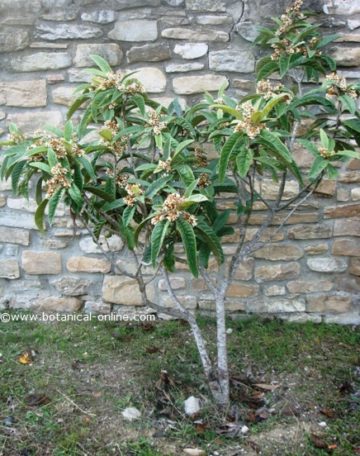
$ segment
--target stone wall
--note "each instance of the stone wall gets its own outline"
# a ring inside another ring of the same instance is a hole
[[[4,134],[7,125],[13,121],[28,132],[49,124],[60,126],[76,84],[89,79],[83,69],[91,64],[89,53],[102,54],[117,69],[138,70],[137,76],[151,95],[166,105],[176,93],[182,103],[192,103],[204,90],[215,91],[226,82],[232,94],[241,96],[253,88],[256,51],[252,45],[258,23],[264,23],[269,16],[280,13],[286,1],[276,0],[0,0],[0,134]],[[239,269],[235,282],[229,289],[228,306],[230,311],[271,313],[295,320],[359,323],[360,257],[360,163],[354,160],[347,169],[342,170],[338,182],[325,181],[314,196],[279,231],[274,225],[265,235],[276,241],[260,250]],[[45,234],[39,234],[33,220],[35,202],[12,196],[9,183],[1,182],[0,187],[0,305],[21,308],[72,311],[80,310],[104,312],[128,310],[140,304],[139,293],[130,279],[111,273],[111,266],[82,227],[74,229],[65,209],[60,207],[53,228]],[[359,77],[360,55],[360,4],[358,0],[320,0],[307,3],[317,13],[326,33],[338,31],[343,34],[332,50],[344,73],[351,80]],[[201,280],[195,280],[180,269],[173,283],[187,307],[211,311],[214,307]],[[133,268],[120,239],[103,240],[103,248],[118,258],[120,266]],[[170,305],[163,281],[153,282],[150,294],[165,305]],[[249,239],[264,216],[259,206],[251,219]],[[224,250],[230,256],[240,230],[236,227],[236,234],[226,239]],[[260,183],[269,196],[274,195],[277,186],[267,178]],[[298,160],[304,167],[310,165],[306,152],[299,148],[296,152]],[[289,199],[297,190],[297,183],[289,181],[285,194]],[[223,200],[224,208],[231,204],[231,200]]]

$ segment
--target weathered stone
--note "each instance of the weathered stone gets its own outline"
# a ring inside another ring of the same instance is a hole
[[[29,81],[0,81],[0,96],[4,97],[6,106],[19,107],[39,107],[46,106],[47,102],[46,80],[33,80]]]
[[[45,52],[37,52],[32,54],[24,56],[18,57],[13,57],[10,62],[11,68],[15,71],[27,72],[43,70],[54,70],[64,68],[71,66],[71,56],[67,53]]]
[[[352,258],[350,261],[349,273],[358,276],[360,276],[360,258]]]
[[[240,280],[249,280],[252,278],[254,266],[254,261],[251,257],[249,259],[242,261],[237,269],[235,273],[234,278]]]
[[[278,214],[273,218],[272,225],[281,225],[284,223],[285,225],[295,225],[301,223],[317,223],[319,218],[319,212],[302,212],[294,213],[290,218],[286,219],[285,223],[284,222],[284,218],[285,218],[283,214]],[[257,213],[253,213],[249,220],[249,225],[260,225],[264,222],[266,218],[266,214]]]
[[[239,297],[243,298],[252,296],[257,295],[259,291],[259,287],[257,285],[243,284],[234,282],[232,283],[231,283],[227,291],[227,292],[226,296],[230,298],[233,297]]]
[[[155,97],[154,95],[153,99],[160,104],[165,107],[168,108],[170,104],[174,101],[174,98],[170,97],[162,96]],[[177,101],[178,101],[182,109],[185,109],[186,107],[186,102],[185,98],[181,97],[177,97]]]
[[[69,82],[91,82],[93,76],[90,74],[85,71],[87,70],[75,68],[72,68],[68,70],[69,80]]]
[[[13,228],[5,227],[0,227],[0,243],[4,243],[17,244],[21,245],[28,246],[30,242],[30,233],[28,230],[22,229]]]
[[[108,35],[110,39],[114,39],[116,40],[130,42],[155,41],[158,36],[157,21],[151,20],[130,20],[128,21],[120,21],[115,24],[114,28]]]
[[[272,261],[285,260],[295,260],[300,258],[304,255],[303,251],[300,247],[290,244],[270,244],[255,251],[252,255],[256,258],[264,259]]]
[[[250,42],[254,42],[259,34],[260,28],[259,24],[257,24],[249,20],[245,20],[247,21],[241,21],[236,27],[236,31],[241,37]]]
[[[360,199],[360,189],[358,186],[357,188],[353,188],[351,191],[351,199],[354,201],[359,201]]]
[[[325,208],[324,213],[325,218],[339,218],[352,217],[356,217],[360,216],[360,204],[350,204],[346,205],[340,205],[336,207],[329,207]]]
[[[307,310],[310,312],[339,312],[337,313],[345,312],[351,309],[352,300],[351,295],[336,295],[332,296],[326,295],[321,295],[317,296],[307,296]]]
[[[333,287],[333,283],[328,280],[319,280],[315,281],[303,280],[294,281],[288,282],[287,286],[288,290],[292,293],[304,293],[319,292],[330,291]]]
[[[130,49],[127,53],[127,59],[129,63],[144,62],[155,62],[167,60],[171,58],[171,54],[169,46],[165,44],[157,43],[155,44],[148,44],[141,46],[135,46]]]
[[[322,257],[318,257],[316,258],[310,258],[306,261],[308,266],[312,271],[328,273],[340,272],[344,272],[347,268],[348,262],[347,260],[342,258]]]
[[[329,196],[334,196],[336,191],[336,182],[335,180],[323,179],[317,187],[315,191],[316,194],[320,195]]]
[[[360,27],[360,19],[349,19],[347,22],[348,27],[350,30],[354,30]]]
[[[255,59],[253,55],[250,51],[246,50],[235,49],[233,50],[229,50],[213,51],[209,53],[209,69],[216,71],[225,71],[245,73],[250,73],[254,71],[255,65]]]
[[[63,119],[61,112],[53,110],[55,111],[46,111],[36,112],[36,116],[32,111],[25,112],[13,113],[9,113],[6,120],[7,126],[11,123],[15,123],[24,133],[32,133],[39,128],[43,130],[45,126],[50,125],[54,127],[58,127],[62,125]]]
[[[58,86],[52,90],[52,98],[54,103],[57,104],[68,106],[70,106],[73,102],[75,98],[74,95],[74,90],[75,90],[74,86]]]
[[[103,299],[108,302],[115,304],[131,306],[141,306],[143,305],[141,293],[140,292],[136,280],[121,276],[105,276],[103,284],[102,293]],[[154,288],[151,286],[147,288],[148,294],[148,299],[153,300],[155,295]]]
[[[99,27],[87,25],[79,24],[75,24],[61,23],[55,25],[51,23],[39,23],[36,28],[37,32],[37,36],[41,38],[46,40],[53,41],[61,39],[85,39],[98,38],[102,36],[103,32]]]
[[[62,272],[61,256],[59,253],[53,252],[44,252],[26,251],[22,251],[22,267],[27,274],[33,275],[54,274],[58,274]]]
[[[0,207],[4,207],[6,204],[6,196],[2,194],[0,194]]]
[[[183,296],[178,296],[178,298],[181,303],[186,309],[190,309],[191,310],[196,309],[197,305],[197,300],[195,296],[187,295]],[[170,308],[174,307],[174,303],[171,297],[167,295],[166,295],[162,297],[161,304],[164,308]]]
[[[295,142],[292,155],[297,165],[301,168],[310,168],[314,162],[314,158],[306,148]]]
[[[41,49],[67,49],[69,45],[66,43],[58,43],[42,41],[38,41],[34,42],[31,42],[30,47],[30,48]]]
[[[0,259],[0,278],[12,279],[16,279],[20,277],[20,272],[18,263],[16,259],[8,258],[6,259]]]
[[[37,208],[37,204],[35,200],[31,198],[27,199],[28,198],[18,198],[8,197],[7,204],[8,207],[12,209],[20,210],[24,211],[35,212]]]
[[[29,36],[29,32],[26,30],[9,27],[2,27],[0,34],[0,52],[11,52],[18,51],[24,49],[28,46],[30,41]]]
[[[119,236],[113,235],[107,238],[103,235],[101,235],[98,241],[98,244],[94,242],[92,238],[89,236],[82,238],[79,243],[80,249],[85,253],[89,254],[98,253],[102,253],[102,251],[109,252],[117,252],[121,250],[124,244],[122,240]]]
[[[316,255],[327,252],[328,250],[328,245],[325,243],[318,243],[316,244],[307,246],[304,248],[305,252],[309,255]]]
[[[179,64],[173,63],[166,66],[165,70],[167,73],[186,72],[202,70],[204,68],[204,64],[199,62],[193,62],[189,63]]]
[[[202,57],[207,54],[208,50],[208,45],[205,43],[195,43],[193,44],[187,43],[185,44],[177,44],[174,48],[174,53],[181,56],[182,58],[187,60],[196,59]]]
[[[191,28],[179,27],[175,27],[173,28],[167,28],[162,31],[161,36],[165,38],[174,39],[187,40],[193,42],[201,41],[220,42],[225,42],[229,41],[229,34],[225,32],[209,29],[202,29],[198,31]]]
[[[105,303],[101,301],[86,301],[84,305],[84,312],[90,314],[109,314],[111,311],[111,304]]]
[[[340,173],[337,179],[338,182],[343,183],[347,183],[345,184],[352,183],[360,183],[360,174],[358,170],[349,171],[341,172]]]
[[[184,0],[165,0],[165,1],[169,6],[178,7],[176,6],[181,6],[184,2]]]
[[[288,239],[324,239],[332,237],[332,229],[331,225],[325,224],[317,224],[315,225],[300,225],[289,228],[288,233]]]
[[[278,196],[280,184],[279,182],[276,182],[270,179],[263,179],[261,182],[261,193],[265,199],[276,200]],[[283,196],[284,200],[290,199],[296,196],[299,192],[299,185],[297,181],[287,181],[285,185]]]
[[[46,78],[49,85],[52,85],[57,84],[64,81],[65,80],[65,76],[63,74],[57,73],[59,74],[47,74]]]
[[[202,15],[198,16],[195,18],[196,22],[197,23],[201,25],[215,25],[232,24],[233,20],[231,16],[227,15],[223,15],[219,14],[221,15]]]
[[[82,303],[80,299],[72,297],[57,297],[49,296],[49,297],[37,300],[32,307],[38,311],[47,312],[76,312],[80,310]]]
[[[228,80],[225,76],[221,76],[210,74],[203,75],[195,76],[190,76],[178,77],[173,80],[173,84],[174,90],[176,94],[185,95],[189,95],[193,94],[202,93],[206,91],[212,92],[213,91],[218,91],[222,87],[228,84]]]
[[[84,21],[88,22],[92,22],[102,24],[108,24],[114,22],[116,18],[116,13],[112,10],[98,10],[94,11],[88,12],[83,12],[81,15],[81,19]]]
[[[52,249],[54,250],[66,248],[68,245],[68,244],[65,240],[57,239],[44,239],[42,243],[42,246],[47,249]]]
[[[347,292],[351,294],[359,296],[360,290],[360,277],[356,277],[347,275],[340,275],[335,278],[334,285],[335,286],[334,290],[337,291],[343,292]]]
[[[186,8],[190,10],[197,11],[223,12],[227,11],[226,10],[226,5],[225,1],[219,0],[186,0]]]
[[[119,65],[123,57],[123,53],[119,45],[115,43],[105,43],[101,44],[78,44],[76,47],[76,51],[74,59],[74,65],[77,67],[90,67],[94,66],[94,61],[89,57],[92,55],[99,55],[105,59],[112,66]]]
[[[73,277],[62,277],[50,283],[60,292],[66,296],[80,296],[86,294],[91,283],[89,280]]]
[[[263,300],[260,299],[247,303],[246,309],[249,314],[254,312],[259,313],[280,313],[301,312],[305,311],[306,307],[304,299],[293,299],[289,300],[280,298],[275,298],[272,300],[268,298]]]
[[[134,78],[138,79],[142,84],[148,93],[160,93],[165,91],[167,81],[165,76],[163,72],[157,68],[149,67],[140,68],[135,70]]]
[[[21,214],[21,219],[17,213],[11,212],[13,213],[1,213],[1,225],[8,227],[15,227],[27,229],[31,229],[38,230],[38,229],[34,221],[34,215],[25,213]]]
[[[357,1],[349,0],[326,0],[324,7],[324,12],[327,14],[348,15],[350,16],[355,14],[360,13],[360,6]]]
[[[337,189],[337,193],[336,195],[337,201],[344,202],[346,202],[350,200],[350,193],[348,189],[340,188],[341,189]]]
[[[266,296],[279,296],[284,295],[286,294],[286,290],[285,286],[273,285],[264,288],[264,292]]]
[[[264,266],[259,266],[255,268],[255,278],[257,282],[293,279],[298,277],[300,273],[300,265],[295,262],[284,264],[271,264]]]
[[[358,47],[350,48],[346,48],[338,46],[334,46],[332,49],[332,58],[336,60],[336,61],[339,66],[354,67],[359,66],[360,62],[360,48]]]
[[[344,256],[360,256],[360,241],[359,239],[355,240],[345,239],[336,239],[333,244],[332,253],[333,255]]]
[[[75,256],[69,258],[66,265],[69,272],[77,272],[100,273],[108,273],[111,269],[111,265],[108,261],[101,259],[91,257],[81,256]]]
[[[359,43],[360,41],[360,34],[358,33],[344,33],[339,36],[339,38],[334,42],[344,42]]]
[[[254,90],[255,82],[247,79],[233,79],[232,83],[232,87],[236,89],[239,89],[245,92],[249,92],[253,90]]]
[[[332,315],[325,315],[324,320],[325,324],[333,324],[350,325],[354,325],[359,326],[360,324],[360,315],[359,313],[355,311],[356,312],[347,312],[346,314]]]
[[[171,286],[173,290],[176,290],[185,288],[186,284],[185,279],[182,277],[172,277],[170,280]],[[161,291],[167,291],[168,289],[166,283],[167,282],[163,279],[162,279],[160,280],[159,281],[158,286]]]
[[[47,21],[71,21],[76,19],[78,13],[78,9],[67,8],[65,9],[53,9],[49,12],[42,15],[41,18]]]
[[[155,6],[155,7],[160,5],[160,0],[131,0],[131,8],[145,7],[148,6]],[[109,2],[114,9],[118,10],[129,9],[129,0],[109,0]]]

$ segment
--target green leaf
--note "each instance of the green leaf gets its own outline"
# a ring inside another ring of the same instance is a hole
[[[237,168],[238,172],[241,177],[245,177],[247,174],[253,162],[253,153],[251,149],[249,148],[243,148],[237,156],[236,159]]]
[[[349,130],[353,130],[357,132],[358,133],[360,133],[360,119],[357,119],[353,118],[355,119],[350,119],[342,122],[345,127]]]
[[[156,224],[151,234],[151,261],[154,268],[156,266],[156,262],[162,247],[170,222],[169,220],[164,220]]]
[[[208,199],[205,195],[201,194],[195,194],[191,196],[190,196],[187,198],[185,200],[181,205],[181,209],[184,209],[190,207],[191,205],[203,202],[208,201]]]
[[[131,222],[133,219],[133,218],[136,208],[135,206],[127,206],[124,211],[122,216],[125,226],[128,226]]]
[[[104,200],[110,202],[114,201],[114,197],[110,194],[108,193],[104,190],[97,187],[91,186],[85,186],[83,190],[88,191],[99,197]]]
[[[83,156],[84,157],[79,157],[77,158],[78,162],[82,165],[89,177],[95,181],[96,181],[96,175],[93,168],[91,164],[87,159],[87,158]]]
[[[268,130],[263,129],[259,137],[258,136],[258,141],[266,146],[274,152],[275,152],[277,156],[284,160],[285,162],[289,164],[292,162],[292,158],[288,149],[285,145],[279,138],[278,136]]]
[[[13,169],[11,174],[12,184],[12,191],[15,193],[17,193],[18,185],[20,179],[25,165],[26,165],[27,161],[28,160],[26,160],[16,163]]]
[[[257,70],[257,81],[259,81],[265,79],[279,69],[278,63],[275,61],[268,61],[258,69]]]
[[[35,199],[37,204],[40,205],[40,204],[42,200],[42,188],[43,180],[42,176],[40,176],[36,184],[35,191]]]
[[[123,198],[122,198],[114,201],[105,203],[102,209],[105,212],[109,212],[109,211],[117,209],[124,206],[125,204]]]
[[[50,175],[51,175],[51,170],[49,166],[49,165],[46,164],[41,162],[32,162],[28,164],[30,165],[29,166],[40,169],[41,170],[45,172]]]
[[[357,108],[355,99],[349,96],[349,95],[343,94],[345,95],[340,96],[339,99],[341,101],[343,110],[347,110],[348,111],[352,114],[355,115],[356,111]]]
[[[349,158],[360,159],[360,153],[352,150],[342,150],[336,152],[336,156],[341,156]]]
[[[64,139],[69,142],[70,140],[71,142],[73,131],[73,127],[72,122],[68,120],[65,124],[64,131]]]
[[[137,94],[132,97],[135,103],[139,109],[142,115],[144,116],[145,114],[145,102],[143,97],[139,94]]]
[[[202,240],[205,241],[208,246],[213,253],[219,265],[224,262],[224,256],[220,241],[220,240],[212,228],[207,224],[203,221],[199,219],[195,228],[195,232],[200,232]]]
[[[178,232],[179,232],[186,252],[188,265],[190,270],[195,277],[198,277],[197,252],[197,246],[195,234],[193,228],[187,221],[182,218],[178,218],[176,222],[176,227]]]
[[[241,133],[235,133],[229,137],[222,149],[219,162],[219,179],[221,183],[224,181],[229,161],[231,154],[236,151],[239,145],[241,137]]]
[[[44,231],[44,216],[46,207],[48,203],[48,199],[44,199],[37,208],[37,209],[35,213],[35,222],[40,231]]]
[[[219,104],[215,104],[210,106],[210,108],[214,109],[218,109],[231,115],[237,119],[240,120],[242,120],[243,116],[241,112],[237,110],[226,105]]]
[[[56,211],[58,205],[64,193],[64,189],[58,189],[52,196],[49,200],[49,211],[48,216],[50,224],[52,224]]]
[[[171,272],[174,272],[175,268],[175,261],[174,248],[174,244],[172,244],[166,249],[163,261],[164,266],[166,269],[167,270]]]
[[[103,73],[107,74],[112,72],[112,69],[108,62],[105,59],[98,55],[90,55],[90,57],[100,69]]]
[[[320,129],[320,140],[322,145],[325,149],[330,150],[330,147],[329,138],[326,133],[323,129]]]
[[[321,157],[317,157],[314,161],[310,171],[309,174],[309,179],[313,180],[317,178],[321,173],[328,165],[328,162]]]
[[[70,119],[73,115],[88,99],[88,97],[87,96],[83,96],[78,98],[71,104],[67,113],[67,119]]]
[[[289,68],[289,62],[290,60],[288,55],[286,54],[282,54],[280,57],[279,61],[280,77],[283,78],[287,72]]]
[[[185,186],[188,186],[192,184],[195,179],[193,172],[190,166],[186,165],[179,165],[174,168],[179,174],[182,181],[184,182]]]
[[[79,209],[82,205],[83,201],[83,198],[80,189],[73,183],[69,189],[68,188],[68,192],[71,198]]]
[[[145,193],[145,197],[152,199],[158,192],[164,188],[171,179],[171,176],[165,176],[158,179],[151,184],[147,189]]]
[[[58,163],[58,160],[56,155],[53,149],[49,147],[48,150],[47,157],[50,168],[51,168],[55,167]]]

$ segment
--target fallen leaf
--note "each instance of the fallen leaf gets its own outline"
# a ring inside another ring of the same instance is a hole
[[[153,354],[159,352],[160,350],[160,348],[155,346],[151,346],[146,348],[146,352],[149,354]]]
[[[329,408],[322,408],[321,410],[320,408],[320,413],[329,418],[334,418],[336,415],[334,410]]]
[[[25,399],[26,404],[31,407],[35,407],[45,405],[49,403],[51,399],[44,394],[29,394]]]
[[[182,451],[186,454],[192,456],[204,456],[206,455],[205,451],[201,450],[202,449],[192,448],[186,448]]]
[[[337,448],[337,445],[335,444],[330,444],[332,445],[328,445],[328,449],[332,451],[333,450]]]
[[[19,363],[25,365],[30,365],[33,363],[34,357],[34,352],[31,350],[27,350],[23,352],[17,358]]]
[[[310,439],[315,448],[322,449],[328,449],[328,445],[322,438],[317,435],[313,433],[310,434]]]
[[[279,384],[275,385],[271,384],[257,383],[259,384],[254,384],[253,386],[264,391],[268,391],[271,392],[280,387],[280,385]]]

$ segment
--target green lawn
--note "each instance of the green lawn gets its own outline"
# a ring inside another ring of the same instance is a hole
[[[360,455],[360,330],[352,327],[310,324],[299,325],[253,318],[248,320],[230,321],[229,349],[233,387],[232,408],[225,417],[218,413],[211,404],[191,336],[186,323],[173,321],[141,324],[103,323],[93,321],[85,323],[38,323],[32,322],[0,323],[0,456],[121,455],[156,456],[182,455],[182,448],[202,448],[207,455],[289,455]],[[190,395],[200,397],[204,405],[195,422],[183,415],[183,401]],[[124,421],[120,412],[127,406],[135,406],[143,412],[141,420],[131,423]],[[202,318],[201,324],[209,338],[215,333],[214,321]],[[18,357],[25,351],[35,351],[32,365],[21,364]],[[235,432],[239,423],[250,428],[246,436]],[[271,391],[257,387],[258,383],[277,386]]]

